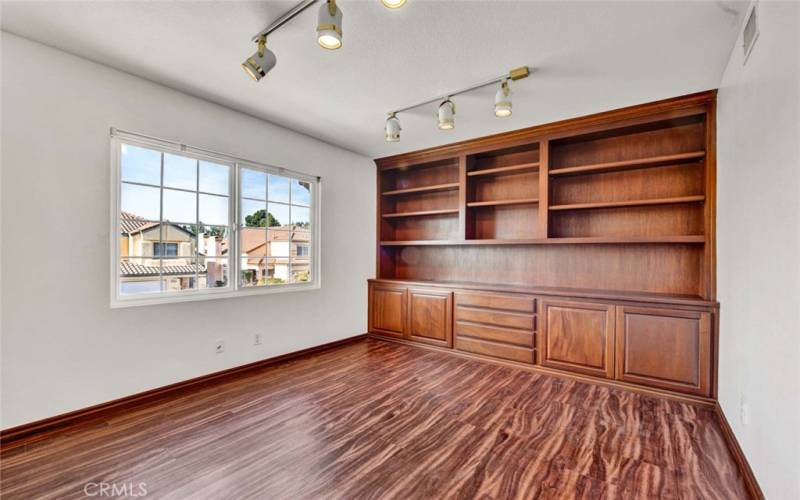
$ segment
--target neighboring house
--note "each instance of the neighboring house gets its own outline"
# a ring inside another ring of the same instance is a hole
[[[293,281],[308,281],[310,268],[310,229],[293,225],[284,225],[266,228],[242,228],[240,238],[240,244],[242,255],[241,267],[244,283],[256,284],[264,281],[283,282],[290,282],[290,271]],[[291,269],[289,260],[292,256]]]
[[[121,257],[120,270],[122,293],[138,293],[160,290],[159,276],[163,278],[165,291],[176,291],[189,288],[211,288],[227,285],[227,260],[229,248],[227,238],[203,233],[196,239],[193,225],[151,222],[131,213],[121,212],[120,253]],[[292,281],[308,281],[310,269],[310,229],[294,225],[285,225],[267,228],[242,228],[240,236],[242,280],[247,284],[282,283]],[[197,245],[197,257],[195,260],[195,245]]]
[[[195,239],[194,227],[166,222],[162,225],[157,222],[150,222],[128,212],[121,212],[120,253],[123,257],[120,263],[122,293],[156,291],[160,290],[159,275],[164,280],[165,290],[175,291],[194,287],[196,279],[198,288],[224,286],[227,281],[226,259],[217,262],[213,257],[222,256],[223,241],[221,237],[215,237],[205,234]]]

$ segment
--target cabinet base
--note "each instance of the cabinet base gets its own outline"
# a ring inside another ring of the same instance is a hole
[[[600,386],[620,389],[639,394],[687,403],[714,409],[717,403],[715,399],[697,396],[693,396],[675,392],[640,386],[614,380],[600,379],[529,364],[499,359],[437,346],[422,344],[409,340],[384,336],[372,332],[367,335],[372,339],[397,343],[417,348],[438,351],[465,358],[494,364],[519,368],[529,371],[566,379],[578,381]]]

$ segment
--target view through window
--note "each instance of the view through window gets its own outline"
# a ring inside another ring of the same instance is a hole
[[[120,140],[119,145],[119,210],[116,218],[119,235],[117,250],[118,273],[116,286],[119,299],[174,294],[189,291],[230,291],[313,283],[312,220],[315,182],[257,166],[214,160]]]

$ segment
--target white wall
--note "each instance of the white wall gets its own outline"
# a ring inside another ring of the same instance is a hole
[[[762,2],[759,7],[760,35],[747,63],[743,65],[741,39],[737,42],[722,80],[718,96],[718,294],[721,305],[719,387],[719,401],[768,499],[800,499],[800,34],[800,3]],[[749,417],[742,420],[741,407],[743,400]]]
[[[7,428],[216,371],[366,332],[367,304],[366,279],[374,274],[375,167],[367,158],[170,89],[3,32],[2,37],[2,364],[2,428]],[[111,125],[322,176],[322,289],[313,291],[113,310],[109,309],[109,129]],[[216,356],[213,346],[216,338],[225,338],[227,352]],[[263,333],[263,345],[252,346],[255,332]],[[265,99],[273,99],[267,83],[262,83]]]

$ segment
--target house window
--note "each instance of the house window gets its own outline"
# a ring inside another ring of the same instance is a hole
[[[169,243],[153,242],[153,255],[155,256],[178,257],[178,243]]]
[[[115,153],[114,226],[112,306],[180,301],[313,287],[318,286],[315,252],[317,248],[316,202],[319,185],[317,178],[250,162],[244,163],[232,157],[115,131],[112,141]]]

